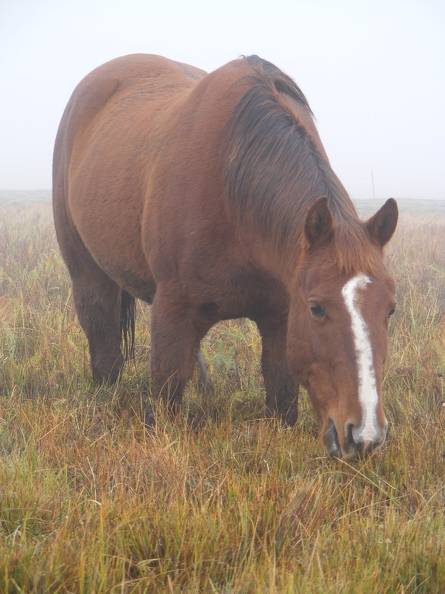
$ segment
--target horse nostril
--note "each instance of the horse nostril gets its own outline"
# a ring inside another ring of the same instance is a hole
[[[324,438],[324,442],[330,456],[337,457],[341,457],[341,449],[338,441],[338,437],[334,422],[330,418],[329,420],[328,427],[325,433]]]
[[[353,435],[353,430],[354,426],[353,423],[347,423],[345,427],[345,445],[347,448],[351,447],[355,447],[356,445]]]
[[[363,435],[363,429],[361,425],[357,425],[350,421],[346,422],[344,426],[344,446],[340,447],[337,431],[333,420],[329,418],[327,429],[324,435],[324,442],[330,455],[336,457],[344,457],[349,459],[353,459],[357,457],[363,457],[369,454],[384,443],[386,435],[386,429],[379,431],[370,439],[367,434]]]
[[[351,456],[354,454],[361,457],[367,455],[381,443],[381,439],[375,440],[365,440],[361,434],[359,426],[351,422],[347,422],[345,425],[345,449],[348,450]]]
[[[378,448],[385,442],[387,431],[387,422],[383,427],[375,428],[374,432],[370,434],[366,431],[364,429],[362,425],[357,425],[350,421],[347,421],[344,426],[344,452],[348,458],[365,457]]]

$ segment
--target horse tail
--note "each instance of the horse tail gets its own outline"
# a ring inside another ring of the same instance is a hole
[[[134,359],[135,353],[135,319],[136,313],[135,298],[131,296],[128,292],[122,290],[121,301],[121,337],[124,349],[124,356],[126,360]]]

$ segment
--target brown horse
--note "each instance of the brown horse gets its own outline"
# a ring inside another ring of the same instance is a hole
[[[332,170],[316,130],[307,101],[295,83],[275,66],[255,56],[234,61],[211,73],[157,56],[133,55],[111,61],[90,73],[76,88],[63,115],[55,145],[53,176],[55,225],[61,249],[72,279],[74,299],[79,319],[88,339],[94,380],[116,380],[122,367],[121,336],[130,352],[134,338],[134,298],[152,304],[152,340],[151,377],[153,397],[163,396],[173,411],[179,405],[185,385],[200,359],[200,342],[211,326],[223,319],[247,317],[255,321],[262,337],[262,369],[266,388],[268,412],[291,425],[296,421],[298,384],[306,387],[321,421],[321,433],[330,454],[350,457],[373,450],[385,441],[387,423],[382,408],[381,381],[387,345],[387,322],[394,309],[394,285],[383,264],[382,248],[394,233],[397,221],[397,205],[391,198],[366,224],[361,222],[344,188]]]

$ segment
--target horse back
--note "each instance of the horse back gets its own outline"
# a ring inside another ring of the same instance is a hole
[[[148,281],[149,272],[142,252],[139,232],[143,206],[144,182],[147,168],[155,158],[162,139],[161,125],[157,123],[160,116],[165,117],[166,107],[195,85],[205,74],[202,70],[156,56],[138,54],[115,59],[99,67],[86,76],[76,88],[67,106],[60,125],[55,145],[53,171],[54,205],[56,227],[59,239],[74,233],[65,233],[63,228],[69,225],[103,270],[123,287],[126,283],[123,275],[137,276]]]

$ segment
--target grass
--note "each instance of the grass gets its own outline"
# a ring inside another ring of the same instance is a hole
[[[444,402],[445,340],[445,216],[407,213],[388,252],[388,263],[398,282],[398,309],[391,328],[391,353],[384,384],[391,437],[383,452],[353,465],[326,458],[317,438],[317,427],[307,398],[302,397],[298,427],[290,431],[262,419],[264,394],[259,369],[260,344],[254,326],[247,321],[233,322],[215,327],[203,346],[218,392],[212,400],[202,399],[191,385],[182,414],[174,423],[164,418],[155,433],[147,433],[141,420],[141,402],[147,383],[149,309],[138,308],[137,360],[128,366],[118,387],[97,389],[91,384],[86,344],[73,310],[68,278],[55,241],[48,204],[20,205],[0,207],[0,592],[5,593],[221,593],[443,593],[445,589],[445,415]]]

